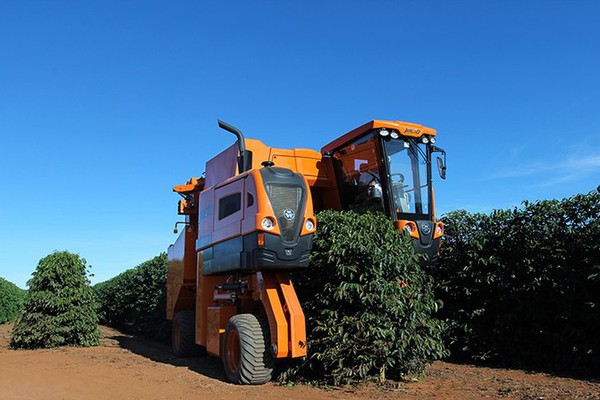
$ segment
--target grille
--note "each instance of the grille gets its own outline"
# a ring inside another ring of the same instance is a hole
[[[300,215],[303,196],[303,188],[297,186],[293,186],[274,183],[267,183],[265,186],[274,212],[277,219],[284,242],[296,242],[298,227],[302,220],[302,215]]]

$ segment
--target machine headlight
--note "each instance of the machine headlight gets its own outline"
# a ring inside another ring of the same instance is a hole
[[[422,143],[426,144],[429,143],[429,139],[426,137],[424,137],[421,139]]]
[[[443,230],[441,226],[439,224],[436,228],[436,235],[441,236],[443,234]]]
[[[388,131],[389,130],[383,129],[379,131],[380,136],[385,137],[389,135],[391,133]]]
[[[436,141],[435,137],[431,137],[430,140],[430,141],[433,145]]]
[[[396,139],[400,138],[399,137],[399,136],[398,132],[394,131],[390,131],[392,132],[390,134],[391,138]]]
[[[404,226],[404,230],[408,233],[411,234],[412,232],[412,226],[409,224],[408,224]]]
[[[314,230],[315,226],[313,222],[309,219],[310,220],[306,220],[305,225],[305,229],[312,232]]]
[[[274,221],[270,218],[266,217],[262,220],[261,224],[262,228],[266,230],[272,230],[274,227]]]

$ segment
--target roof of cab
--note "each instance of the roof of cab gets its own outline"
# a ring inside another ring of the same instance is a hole
[[[321,149],[321,153],[333,151],[351,142],[374,129],[385,128],[398,130],[401,135],[412,137],[420,137],[424,135],[436,136],[436,130],[425,126],[413,123],[400,121],[372,120],[349,132],[338,138],[326,145]]]

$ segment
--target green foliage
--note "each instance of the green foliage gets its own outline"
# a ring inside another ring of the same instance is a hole
[[[19,313],[23,307],[25,294],[26,292],[7,280],[0,278],[0,324],[13,320]]]
[[[167,259],[166,254],[163,253],[145,262],[134,268],[128,270],[107,281],[98,284],[94,286],[95,291],[100,304],[99,313],[101,323],[118,329],[128,333],[142,335],[154,339],[165,341],[170,337],[170,330],[166,316],[166,291]]]
[[[93,346],[99,344],[99,334],[95,300],[87,274],[86,261],[75,254],[64,251],[53,253],[40,260],[36,270],[28,282],[29,290],[21,317],[15,323],[10,344],[14,348],[48,348],[67,345],[78,346]]]
[[[411,240],[393,228],[388,218],[379,213],[358,214],[354,212],[323,211],[318,215],[319,227],[315,236],[309,269],[294,274],[294,283],[307,319],[308,355],[301,363],[284,372],[280,380],[302,380],[336,385],[353,383],[382,377],[382,371],[389,378],[400,378],[407,374],[421,372],[427,363],[446,355],[441,339],[443,327],[441,322],[431,316],[441,304],[433,298],[432,280],[418,265]]]
[[[600,371],[600,238],[600,193],[594,191],[586,195],[578,195],[568,199],[524,202],[523,207],[510,210],[496,210],[489,215],[457,211],[444,216],[446,240],[442,248],[440,265],[431,271],[436,281],[437,296],[443,300],[445,305],[441,315],[450,323],[448,337],[454,357],[497,362],[522,367],[581,372]]]

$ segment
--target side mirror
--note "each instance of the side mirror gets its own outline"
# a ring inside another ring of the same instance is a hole
[[[446,178],[446,166],[444,162],[441,157],[438,156],[437,158],[437,162],[438,170],[440,177],[445,180]]]
[[[432,146],[431,152],[437,152],[442,153],[443,157],[443,161],[442,158],[438,156],[437,158],[437,162],[438,170],[440,177],[445,180],[446,178],[446,154],[445,150],[441,148],[436,146]]]

